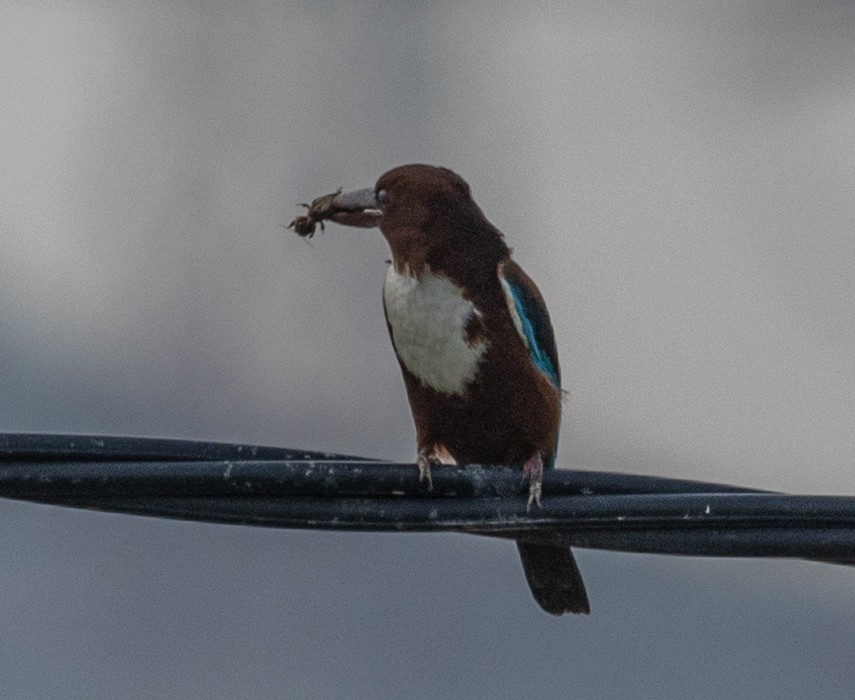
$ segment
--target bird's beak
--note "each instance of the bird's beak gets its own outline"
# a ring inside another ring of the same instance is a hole
[[[335,194],[329,204],[330,212],[330,219],[340,224],[358,227],[369,228],[379,226],[382,219],[382,214],[373,188]]]

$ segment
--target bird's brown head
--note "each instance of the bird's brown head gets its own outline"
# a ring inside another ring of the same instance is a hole
[[[366,227],[379,226],[391,249],[397,267],[407,265],[415,272],[427,263],[435,269],[458,265],[475,255],[493,265],[509,253],[500,232],[490,224],[472,198],[469,186],[461,177],[449,169],[421,164],[398,166],[382,175],[373,188],[339,194],[331,201],[336,213],[330,218],[342,224]]]

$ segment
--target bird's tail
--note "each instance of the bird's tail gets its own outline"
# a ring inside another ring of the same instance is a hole
[[[554,615],[569,613],[586,614],[591,611],[585,586],[580,571],[570,548],[565,546],[547,545],[517,542],[519,552],[526,577],[534,598],[545,611]]]

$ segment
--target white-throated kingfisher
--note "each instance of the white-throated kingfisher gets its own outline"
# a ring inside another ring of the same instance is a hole
[[[561,379],[554,334],[544,301],[536,285],[513,260],[501,232],[489,222],[471,196],[469,184],[449,169],[423,165],[403,165],[383,174],[373,188],[332,195],[324,202],[324,217],[345,225],[380,228],[393,255],[383,287],[383,301],[389,332],[403,375],[416,429],[417,459],[422,478],[430,484],[431,466],[444,463],[518,466],[529,485],[528,507],[540,505],[543,470],[554,466],[561,415]],[[549,614],[589,613],[589,605],[583,581],[569,546],[517,542],[524,570],[535,599]]]

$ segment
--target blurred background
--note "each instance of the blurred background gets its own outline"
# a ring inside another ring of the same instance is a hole
[[[368,187],[388,168],[411,161],[441,164],[459,172],[550,303],[568,398],[558,465],[716,481],[800,493],[855,494],[855,117],[855,8],[849,2],[527,3],[498,12],[491,3],[97,2],[5,2],[0,20],[0,430],[197,438],[333,451],[398,460],[413,459],[414,437],[402,381],[388,340],[379,296],[388,252],[380,233],[332,226],[308,242],[283,229],[301,202],[334,189]],[[2,501],[0,505],[0,698],[387,698],[654,697],[851,698],[855,692],[855,570],[803,562],[698,559],[578,552],[594,608],[590,618],[547,617],[530,598],[513,545],[465,536],[328,534],[181,523]]]

